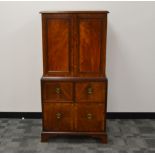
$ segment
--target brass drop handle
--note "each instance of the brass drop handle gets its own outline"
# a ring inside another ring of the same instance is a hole
[[[90,96],[93,92],[93,91],[92,87],[88,87],[87,92]]]
[[[62,115],[61,113],[56,113],[56,118],[59,119],[63,116]]]
[[[87,114],[87,119],[90,119],[88,120],[92,119],[92,114],[90,113]]]
[[[61,92],[61,88],[57,87],[56,88],[55,90],[56,94],[60,94]]]

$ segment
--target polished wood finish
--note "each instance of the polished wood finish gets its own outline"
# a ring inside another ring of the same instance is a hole
[[[79,104],[84,102],[88,102],[92,103],[91,102],[96,104],[96,102],[101,102],[105,103],[106,91],[106,83],[104,82],[78,82],[75,87],[77,88],[75,88],[76,94],[76,102],[79,102]]]
[[[48,72],[68,72],[69,70],[69,38],[69,24],[70,24],[68,19],[51,19],[47,21],[48,33],[47,31],[48,49]],[[58,63],[61,59],[62,63]]]
[[[62,105],[61,103],[54,103],[56,104],[50,103],[45,103],[43,104],[44,114],[43,112],[44,123],[43,130],[46,131],[73,131],[73,118],[72,120],[73,112],[74,112],[73,109],[74,108],[72,104],[68,104],[68,103]]]
[[[90,103],[86,103],[85,105],[77,105],[76,108],[77,109],[76,112],[76,122],[75,120],[76,124],[75,124],[76,126],[76,131],[85,132],[100,132],[104,131],[104,108],[105,108],[103,104],[95,105],[90,105]]]
[[[77,29],[76,27],[77,35],[77,41],[78,47],[76,51],[77,57],[78,57],[77,62],[77,75],[83,77],[94,77],[105,76],[105,65],[104,63],[106,58],[105,51],[106,43],[105,39],[106,35],[106,21],[107,19],[105,14],[95,14],[91,15],[87,14],[79,14],[77,17]]]
[[[107,15],[108,11],[68,11],[66,12],[41,12],[42,16],[43,57],[43,76],[41,79],[42,115],[43,130],[41,136],[41,142],[47,142],[51,138],[60,135],[84,135],[99,138],[102,143],[107,143],[106,124],[107,96],[107,88],[108,83],[105,72],[106,62],[106,43],[107,21]]]
[[[101,25],[100,21],[95,19],[93,20],[86,20],[84,19],[79,22],[79,29],[80,33],[79,40],[79,60],[79,71],[82,72],[99,72],[100,60],[100,33]]]
[[[56,14],[46,14],[48,15],[43,14],[42,17],[42,21],[43,49],[44,75],[45,76],[72,76],[73,72],[73,53],[72,49],[73,39],[72,41],[73,35],[73,22],[72,15],[68,14],[60,14],[62,15]]]
[[[43,91],[43,102],[72,102],[73,100],[73,84],[70,82],[59,82],[47,81],[43,81],[42,85]]]
[[[79,81],[84,82],[106,82],[107,80],[107,78],[105,77],[91,77],[87,78],[87,77],[82,78],[80,77],[69,77],[65,78],[63,77],[44,77],[44,75],[41,79],[41,81],[52,81],[59,82],[57,81],[61,82],[63,81],[70,82],[81,82]]]

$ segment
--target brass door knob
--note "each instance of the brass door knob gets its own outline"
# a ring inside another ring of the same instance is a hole
[[[56,94],[60,94],[61,92],[61,88],[57,87],[56,88],[55,90]]]
[[[61,113],[56,113],[56,118],[59,119],[63,116],[62,115]]]
[[[90,119],[88,120],[92,119],[92,114],[90,113],[87,114],[87,119]]]
[[[93,91],[92,87],[88,87],[87,92],[90,96],[93,92]]]

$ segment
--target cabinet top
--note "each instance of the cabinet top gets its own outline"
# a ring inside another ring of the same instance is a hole
[[[42,11],[39,13],[43,14],[47,14],[54,13],[52,14],[57,13],[71,13],[73,14],[76,13],[74,14],[78,13],[76,14],[81,13],[109,13],[109,11],[103,10],[105,11],[101,10],[103,11],[99,10],[101,11]]]

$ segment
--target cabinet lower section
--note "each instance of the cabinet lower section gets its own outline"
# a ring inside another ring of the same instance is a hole
[[[65,81],[67,78],[62,81],[55,81],[51,79],[49,80],[42,80],[41,87],[42,85],[42,115],[43,131],[41,135],[42,137],[42,141],[47,141],[51,137],[62,134],[69,135],[85,135],[94,137],[99,138],[103,143],[107,143],[106,126],[106,112],[107,84],[107,80],[99,81],[95,79],[96,81],[91,80],[82,81],[84,80],[82,77],[81,81],[71,81],[73,80]]]

